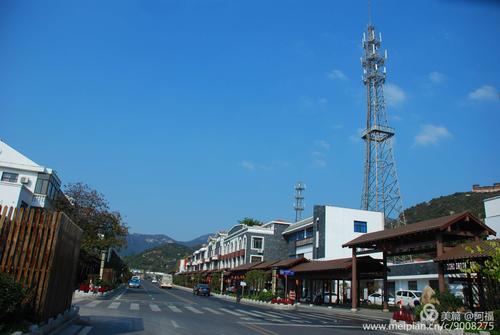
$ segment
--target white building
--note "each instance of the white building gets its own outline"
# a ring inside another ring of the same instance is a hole
[[[318,205],[314,207],[314,213],[313,217],[307,218],[289,226],[283,233],[284,238],[288,241],[289,251],[289,257],[304,257],[310,259],[328,260],[352,257],[351,250],[342,247],[343,244],[365,233],[369,233],[382,230],[384,229],[384,218],[383,213],[379,212],[345,208],[333,206]],[[377,258],[381,258],[382,254],[373,254],[372,257]]]
[[[500,196],[495,196],[497,197],[489,198],[484,200],[485,214],[485,224],[496,232],[500,232]],[[491,235],[490,238],[494,238]]]
[[[36,207],[53,209],[53,202],[59,194],[61,182],[54,170],[40,165],[34,162],[2,141],[0,141],[0,205],[4,206],[21,207]]]

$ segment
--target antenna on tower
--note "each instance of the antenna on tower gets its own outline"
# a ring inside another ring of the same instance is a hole
[[[295,200],[294,209],[296,213],[295,219],[295,223],[301,220],[302,216],[302,211],[304,210],[304,206],[303,202],[304,198],[303,193],[306,187],[305,184],[299,181],[295,185]]]

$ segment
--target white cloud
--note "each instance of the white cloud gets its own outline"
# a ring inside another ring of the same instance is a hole
[[[432,124],[421,125],[421,131],[416,135],[415,140],[415,144],[422,146],[433,145],[437,144],[440,140],[448,138],[452,136],[446,127],[431,125]]]
[[[432,71],[434,72],[429,73],[428,77],[431,82],[435,84],[439,84],[444,82],[446,78],[446,76],[442,73],[436,71]]]
[[[254,171],[256,168],[256,164],[252,162],[244,160],[245,161],[240,162],[240,165],[245,169],[249,171]]]
[[[341,70],[335,69],[336,70],[332,70],[328,75],[328,78],[332,80],[346,80],[347,78],[347,77]]]
[[[406,101],[407,97],[407,96],[404,90],[398,86],[394,84],[385,84],[385,96],[387,104],[387,105],[392,106],[396,106],[401,104]]]
[[[468,94],[468,98],[472,100],[481,101],[492,101],[499,100],[500,98],[500,94],[493,86],[485,85],[473,91]]]
[[[327,141],[323,140],[317,140],[315,143],[316,146],[320,148],[325,150],[329,150],[331,146]]]

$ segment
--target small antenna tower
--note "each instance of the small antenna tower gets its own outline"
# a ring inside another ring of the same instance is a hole
[[[295,200],[294,209],[296,213],[295,219],[295,223],[301,220],[302,216],[302,211],[304,210],[304,206],[303,202],[304,198],[303,193],[305,189],[305,184],[299,181],[295,185]]]
[[[372,22],[371,1],[368,0],[368,15],[369,23],[366,31],[363,35],[362,44],[364,51],[361,60],[363,71],[362,79],[366,89],[367,111],[366,128],[362,134],[362,138],[365,142],[364,182],[361,203],[362,209],[383,212],[386,219],[386,225],[393,227],[406,224],[393,152],[392,140],[395,135],[394,129],[389,127],[384,96],[384,87],[386,76],[386,69],[385,64],[387,57],[387,50],[382,56],[379,52],[382,41],[381,33],[377,36]]]

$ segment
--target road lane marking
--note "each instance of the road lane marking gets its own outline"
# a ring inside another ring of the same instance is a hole
[[[221,310],[227,313],[237,316],[243,316],[242,314],[238,313],[235,312],[224,308],[219,308],[219,310]]]
[[[251,310],[251,312],[258,314],[265,317],[266,317],[270,316],[266,313],[255,310]]]
[[[151,304],[149,305],[151,310],[154,312],[161,312],[161,310],[158,305],[154,304]]]
[[[97,301],[93,301],[85,305],[84,307],[94,308],[95,307],[101,303],[103,302],[100,300],[95,300]]]
[[[138,303],[131,303],[130,306],[130,310],[139,310],[139,308],[140,308]]]
[[[287,316],[287,315],[283,313],[267,312],[267,317],[271,317],[282,318]]]
[[[237,309],[238,312],[244,313],[255,317],[255,316],[257,317],[261,317],[263,316],[252,312],[240,309]]]
[[[214,314],[221,315],[222,315],[222,313],[211,308],[207,307],[202,307],[203,309],[208,311]]]
[[[176,321],[172,320],[171,321],[171,322],[174,328],[180,328],[180,327],[177,323]]]
[[[91,326],[87,326],[83,328],[78,334],[79,335],[87,335],[92,329],[92,327]]]
[[[179,313],[183,312],[178,308],[177,307],[172,305],[168,305],[168,308],[174,312]]]
[[[108,309],[118,309],[119,305],[120,307],[121,302],[112,302],[108,307]]]
[[[189,306],[185,306],[185,308],[191,311],[196,314],[203,314],[203,312],[193,307]]]

